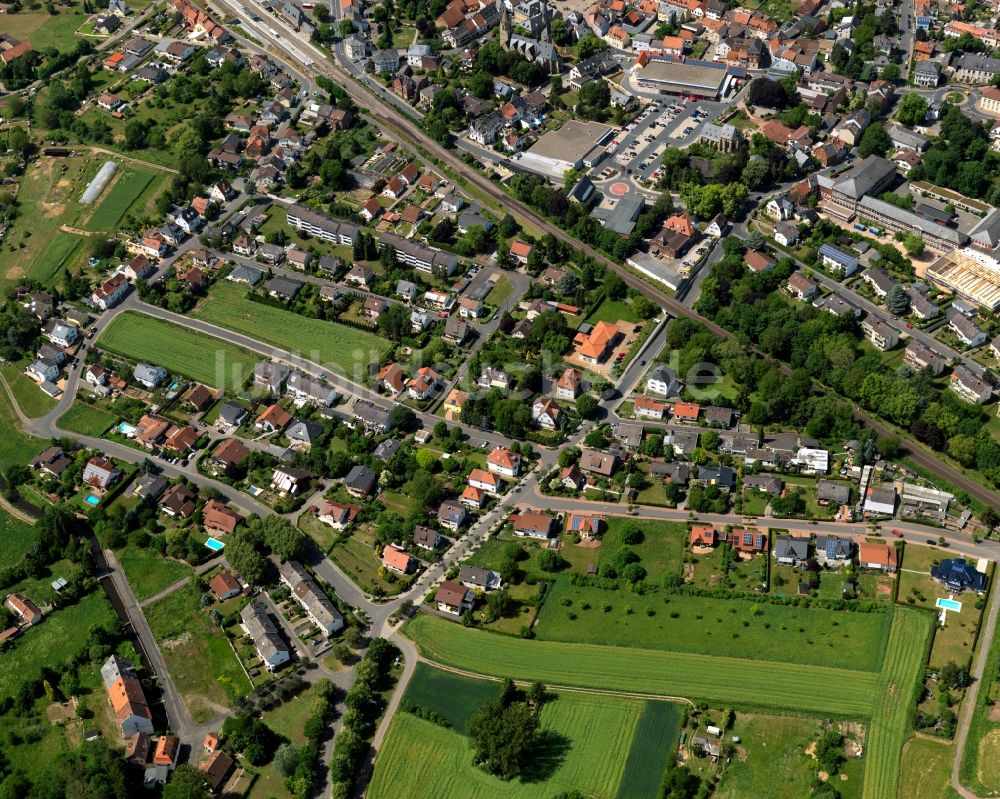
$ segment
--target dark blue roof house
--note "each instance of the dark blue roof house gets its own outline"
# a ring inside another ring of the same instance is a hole
[[[858,269],[859,261],[857,257],[839,248],[829,244],[823,244],[819,249],[819,255],[824,261],[829,260],[843,268],[847,274],[851,274]]]
[[[959,592],[968,590],[980,593],[984,592],[986,587],[986,575],[976,570],[972,564],[961,558],[943,560],[931,568],[931,576],[948,589],[952,591]]]

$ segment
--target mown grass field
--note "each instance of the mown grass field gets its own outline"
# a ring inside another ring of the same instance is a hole
[[[472,630],[435,617],[420,614],[405,629],[427,658],[457,668],[494,676],[543,681],[548,684],[622,690],[703,701],[718,707],[782,710],[856,718],[871,713],[872,698],[880,680],[877,673],[818,666],[579,643],[532,641]]]
[[[811,795],[811,784],[817,770],[816,762],[805,754],[805,748],[819,736],[819,725],[815,719],[791,716],[776,716],[753,714],[739,714],[731,733],[739,736],[747,754],[745,759],[733,758],[726,767],[714,796],[718,799],[743,799],[748,796],[757,799],[797,799]],[[709,769],[704,760],[694,760],[692,766]],[[839,779],[833,782],[840,789]]]
[[[171,675],[194,719],[199,722],[206,721],[231,706],[237,697],[249,693],[251,686],[224,633],[211,619],[206,608],[200,605],[200,595],[188,586],[144,608],[144,612],[165,659]]]
[[[162,556],[152,547],[138,547],[130,545],[116,553],[119,561],[139,602],[154,596],[174,583],[191,575],[193,570],[185,563]]]
[[[45,394],[33,380],[27,376],[23,369],[31,362],[26,361],[20,363],[4,365],[0,369],[17,402],[23,414],[30,418],[37,418],[44,415],[56,405],[57,400]]]
[[[117,225],[133,205],[143,194],[152,181],[161,174],[131,166],[119,165],[117,180],[93,211],[85,226],[85,230],[98,231],[110,230]]]
[[[535,630],[539,639],[670,651],[820,665],[875,672],[880,668],[891,621],[891,613],[858,613],[691,596],[654,593],[639,595],[624,590],[612,591],[573,584],[561,575],[554,583],[540,613]]]
[[[326,321],[314,319],[246,299],[246,289],[235,285],[219,283],[213,287],[208,298],[190,314],[195,317],[234,331],[288,352],[295,353],[360,382],[366,379],[368,364],[378,362],[389,346],[386,340],[374,334]]]
[[[594,799],[615,799],[621,783],[627,757],[644,705],[643,701],[581,694],[564,693],[543,706],[541,713],[542,742],[539,746],[533,767],[526,780],[505,782],[473,766],[471,754],[465,735],[403,712],[395,717],[384,745],[379,754],[367,795],[371,799],[397,799],[401,797],[431,797],[445,799],[549,799],[563,791],[577,790]]]
[[[23,680],[37,678],[44,666],[56,666],[68,657],[80,651],[88,639],[91,627],[112,620],[114,613],[103,592],[99,589],[93,591],[71,606],[45,615],[41,624],[31,628],[13,642],[3,655],[4,666],[0,671],[0,696],[11,696]]]
[[[682,709],[678,704],[664,701],[646,700],[644,705],[628,755],[623,776],[616,799],[656,799],[665,771],[678,743]]]
[[[8,566],[18,561],[31,548],[35,538],[34,528],[30,525],[1,510],[0,512],[0,553],[0,568]]]
[[[878,684],[871,695],[874,701],[865,755],[867,761],[864,778],[864,799],[897,799],[899,786],[901,753],[912,722],[916,697],[928,653],[928,645],[933,623],[932,614],[908,608],[897,608],[893,615],[894,619]]]
[[[84,243],[85,238],[77,234],[59,230],[54,235],[45,247],[28,266],[28,274],[34,279],[45,284],[50,284],[60,276],[64,268],[72,265],[77,261],[82,260],[84,256],[79,253]]]
[[[423,663],[418,663],[406,690],[405,701],[433,711],[448,722],[452,729],[464,734],[468,720],[486,700],[499,695],[500,687],[498,683],[488,680],[475,680],[433,667]]]
[[[15,464],[25,464],[29,459],[43,450],[50,442],[46,439],[40,439],[27,435],[22,431],[8,395],[6,391],[0,389],[0,423],[3,427],[4,433],[0,438],[0,466],[5,470]]]
[[[950,785],[951,766],[954,755],[954,744],[940,739],[921,736],[915,736],[908,741],[903,752],[899,790],[899,797],[920,797],[920,799],[958,799],[959,796]]]
[[[995,769],[993,764],[1000,761],[1000,723],[991,720],[991,708],[1000,698],[1000,635],[994,635],[986,655],[986,662],[970,725],[966,745],[962,755],[960,774],[962,784],[970,788],[980,796],[1000,795],[1000,779],[993,780]]]
[[[108,430],[117,419],[114,415],[96,407],[80,402],[76,402],[57,420],[60,428],[86,436],[98,437]]]
[[[222,387],[233,392],[240,388],[259,361],[260,357],[226,342],[160,319],[133,312],[126,312],[115,318],[100,335],[99,343],[102,348],[128,359],[162,366],[172,373],[215,387]]]

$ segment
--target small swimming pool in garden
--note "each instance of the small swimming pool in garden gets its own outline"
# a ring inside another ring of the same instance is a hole
[[[215,552],[219,552],[224,548],[225,544],[214,537],[211,537],[206,541],[205,546]]]
[[[936,601],[936,607],[946,610],[956,612],[960,612],[963,604],[953,599],[937,598]]]
[[[177,390],[180,386],[180,384],[178,381],[174,381],[168,386],[168,391],[173,391]]]
[[[97,496],[90,494],[83,499],[88,504],[93,506],[97,506],[101,500]]]
[[[128,437],[132,437],[136,432],[136,427],[126,422],[123,421],[119,423],[118,428],[120,433]]]

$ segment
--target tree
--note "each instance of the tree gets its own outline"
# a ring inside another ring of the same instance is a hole
[[[939,679],[942,686],[948,689],[961,689],[966,687],[970,684],[971,679],[967,668],[958,666],[954,661],[949,661],[945,666],[941,667],[939,674]]]
[[[859,145],[859,154],[863,157],[874,155],[884,156],[888,152],[892,145],[890,138],[881,123],[876,122],[869,125],[862,135]]]
[[[512,701],[506,706],[500,697],[487,700],[469,720],[466,732],[473,750],[474,762],[507,781],[523,774],[535,749],[539,730],[539,717],[523,702]]]
[[[590,394],[584,394],[577,398],[575,405],[576,411],[581,417],[587,419],[592,418],[598,408],[598,400]]]
[[[901,285],[897,284],[886,294],[885,303],[887,309],[896,316],[904,316],[908,313],[910,304],[909,297]]]
[[[763,77],[755,79],[751,82],[748,93],[748,102],[753,105],[776,109],[784,108],[787,104],[788,98],[784,89],[778,82]]]
[[[925,247],[925,243],[922,237],[917,234],[911,233],[904,235],[903,244],[908,253],[912,256],[920,256],[924,251]]]
[[[888,81],[894,81],[898,79],[901,73],[899,65],[891,63],[883,67],[880,74],[880,79]]]
[[[410,315],[404,306],[393,304],[380,313],[377,322],[377,328],[380,334],[389,339],[398,342],[410,332]]]
[[[264,581],[267,565],[266,560],[247,537],[245,531],[238,531],[228,537],[226,550],[227,560],[234,570],[250,585],[259,585]]]
[[[681,187],[681,196],[689,212],[701,218],[709,219],[717,215],[720,211],[728,217],[734,217],[740,205],[746,198],[748,194],[747,187],[740,183],[725,184],[713,183],[702,186],[692,183],[688,183]]]
[[[896,112],[896,118],[902,124],[912,127],[923,122],[926,116],[928,105],[926,99],[920,95],[912,92],[905,95],[900,102]]]
[[[208,799],[209,793],[205,784],[203,772],[194,766],[187,764],[183,764],[176,767],[170,776],[170,780],[164,785],[162,793],[163,799]]]

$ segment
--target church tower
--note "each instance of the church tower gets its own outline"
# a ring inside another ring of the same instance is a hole
[[[505,0],[495,0],[500,6],[499,35],[499,41],[501,45],[505,50],[509,48],[512,32],[512,25],[509,11]]]
[[[547,0],[541,0],[541,16],[542,14],[541,27],[539,37],[540,40],[546,42],[551,42],[551,34],[550,30],[551,20],[550,12]]]

